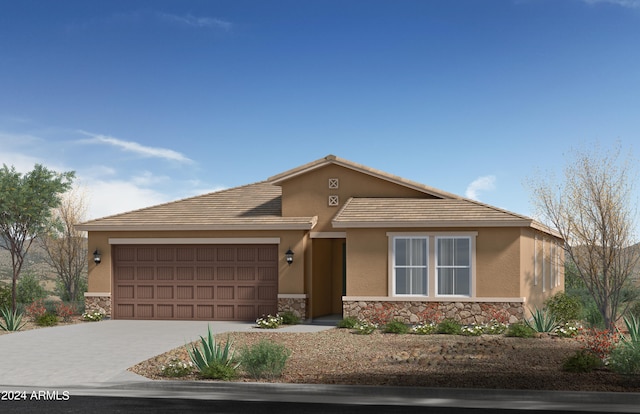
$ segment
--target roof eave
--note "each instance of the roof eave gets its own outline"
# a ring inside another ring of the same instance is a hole
[[[516,221],[489,221],[485,220],[481,221],[457,220],[442,220],[438,221],[352,221],[346,222],[332,221],[333,227],[338,228],[419,228],[448,227],[528,227],[529,223],[520,220]]]
[[[152,224],[142,225],[126,224],[118,225],[100,224],[92,225],[88,224],[84,225],[76,225],[75,228],[80,231],[177,231],[213,231],[236,230],[312,230],[317,223],[317,217],[314,218],[308,222],[300,223],[269,223],[259,224],[255,223],[241,224],[219,224],[203,225],[195,224],[191,225],[177,224]]]

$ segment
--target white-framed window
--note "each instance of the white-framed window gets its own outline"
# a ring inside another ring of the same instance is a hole
[[[454,237],[442,236],[436,238],[436,288],[438,296],[471,296],[472,270],[472,265],[471,238],[466,236],[456,236]]]
[[[393,240],[393,283],[394,295],[428,295],[428,268],[429,264],[428,245],[428,237],[395,237]]]

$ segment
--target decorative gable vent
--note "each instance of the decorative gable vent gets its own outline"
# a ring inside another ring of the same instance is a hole
[[[338,206],[339,204],[339,199],[338,195],[329,195],[328,201],[328,205],[331,206]]]
[[[328,181],[329,189],[338,189],[339,187],[339,179],[337,178],[330,178]]]

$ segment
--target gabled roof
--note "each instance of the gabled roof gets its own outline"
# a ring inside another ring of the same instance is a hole
[[[315,225],[318,217],[281,217],[281,188],[266,182],[253,184],[198,196],[86,222],[77,226],[80,231],[166,230],[283,230],[290,229],[311,230]]]
[[[368,175],[406,187],[440,198],[460,199],[458,195],[450,193],[416,182],[375,169],[337,157],[334,155],[329,155],[323,158],[270,177],[267,181],[274,184],[278,184],[298,176],[329,165],[337,165],[363,173]]]
[[[460,227],[479,226],[483,227],[492,226],[529,226],[534,221],[529,218],[469,200],[396,198],[350,198],[336,215],[332,222],[334,227],[341,228],[367,227]]]

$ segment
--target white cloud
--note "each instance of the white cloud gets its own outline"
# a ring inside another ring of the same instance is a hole
[[[186,163],[192,163],[193,161],[181,153],[170,149],[144,146],[136,142],[121,140],[113,137],[97,134],[95,134],[80,130],[78,132],[84,135],[92,137],[91,139],[80,141],[84,143],[99,144],[105,144],[120,148],[126,151],[135,153],[144,157],[150,157],[159,158]]]
[[[640,0],[581,0],[584,2],[588,4],[595,4],[604,3],[616,5],[623,7],[632,8],[640,8]]]
[[[488,176],[482,176],[478,178],[469,184],[465,192],[465,196],[470,199],[478,200],[479,192],[484,191],[490,191],[495,189],[496,176],[490,175]]]
[[[231,29],[232,23],[217,18],[205,17],[197,17],[190,14],[184,15],[182,16],[173,14],[158,12],[157,16],[162,19],[168,21],[173,22],[192,27],[205,28],[209,27],[227,30]]]
[[[88,215],[87,219],[94,219],[122,213],[163,203],[173,200],[168,195],[147,188],[143,188],[132,182],[113,180],[115,181],[92,181],[90,187],[87,187],[88,209]]]

